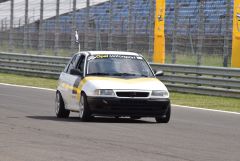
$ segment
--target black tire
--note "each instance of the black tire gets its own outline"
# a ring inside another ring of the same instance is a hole
[[[166,114],[159,116],[155,117],[156,122],[159,123],[168,123],[170,121],[171,111],[171,106],[169,103]]]
[[[82,93],[81,96],[80,103],[79,112],[79,116],[81,120],[81,121],[86,122],[87,122],[92,118],[91,116],[91,112],[89,106],[88,107],[87,97],[85,93]]]
[[[59,118],[68,118],[70,113],[70,111],[65,109],[65,105],[62,97],[59,91],[58,93],[57,91],[56,95],[55,104],[55,108],[56,116]]]

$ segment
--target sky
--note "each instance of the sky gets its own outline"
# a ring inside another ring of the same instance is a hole
[[[17,26],[24,23],[25,5],[25,0],[14,0],[14,26]],[[35,21],[39,19],[40,15],[40,0],[29,0],[29,21],[30,23]],[[0,23],[4,23],[8,25],[9,25],[10,15],[10,0],[6,2],[0,3]],[[44,0],[44,19],[46,19],[52,17],[56,15],[56,0]],[[65,14],[63,13],[71,12],[73,7],[73,0],[60,0],[60,14]],[[77,0],[77,9],[85,8],[86,6],[86,0]],[[108,0],[90,0],[90,5],[95,5],[106,1]]]

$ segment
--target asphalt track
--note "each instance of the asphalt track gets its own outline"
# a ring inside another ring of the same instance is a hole
[[[0,161],[149,161],[153,160],[160,161],[240,161],[240,115],[225,113],[192,109],[187,108],[173,107],[172,121],[168,124],[156,124],[153,118],[148,118],[135,121],[128,119],[96,118],[92,122],[86,123],[80,122],[76,114],[72,114],[69,119],[56,119],[54,112],[54,92],[44,90],[15,87],[0,85]]]

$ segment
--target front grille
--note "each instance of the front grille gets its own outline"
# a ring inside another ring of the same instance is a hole
[[[130,99],[122,99],[121,101],[112,103],[111,109],[114,110],[119,110],[136,111],[151,111],[155,110],[156,111],[161,110],[161,104],[160,106],[158,102],[149,102],[146,100]]]
[[[131,97],[129,98],[138,97],[148,97],[149,96],[149,92],[116,92],[116,95],[119,97]]]
[[[146,105],[147,101],[143,100],[139,100],[133,99],[135,100],[129,99],[124,99],[122,100],[121,100],[120,104],[127,106],[135,105],[138,106]]]

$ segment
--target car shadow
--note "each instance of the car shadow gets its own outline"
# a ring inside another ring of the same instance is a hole
[[[124,123],[141,124],[155,124],[155,122],[152,122],[140,119],[141,120],[136,120],[128,118],[120,118],[104,117],[94,117],[88,122],[84,122],[87,123]],[[81,122],[81,119],[80,121],[79,117],[60,118],[58,118],[55,116],[26,116],[27,118],[39,120],[48,120],[53,121],[74,122]]]

